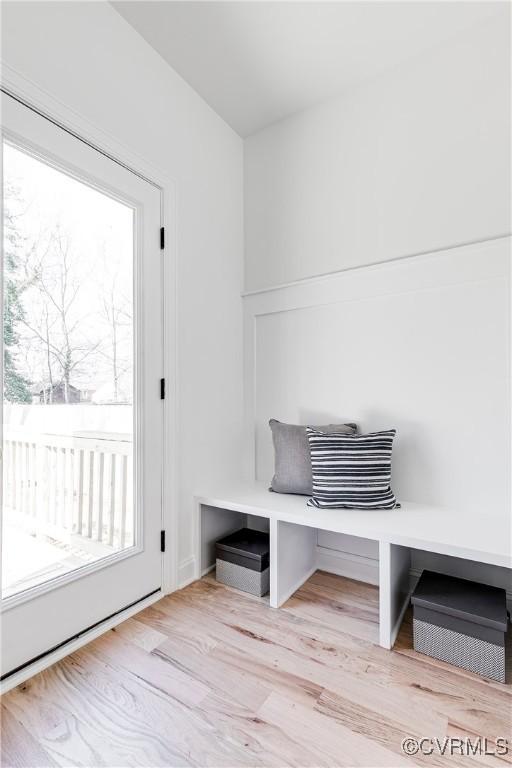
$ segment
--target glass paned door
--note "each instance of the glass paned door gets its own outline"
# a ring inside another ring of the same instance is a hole
[[[133,272],[134,208],[112,198],[4,141],[3,146],[4,192],[4,381],[3,484],[4,492],[2,596],[7,597],[132,546],[135,541],[133,494]]]
[[[2,579],[2,674],[6,674],[113,613],[161,587],[161,564],[162,404],[158,396],[162,365],[160,213],[160,190],[5,94],[2,98],[3,300]],[[38,633],[27,633],[27,627],[38,625]]]

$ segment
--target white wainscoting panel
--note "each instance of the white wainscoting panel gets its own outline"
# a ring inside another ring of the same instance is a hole
[[[393,487],[399,499],[439,505],[475,516],[487,508],[490,518],[510,507],[509,471],[510,463],[510,348],[509,325],[510,299],[510,238],[503,238],[385,264],[337,273],[245,297],[245,408],[250,476],[271,480],[274,458],[268,418],[297,423],[357,422],[362,432],[396,427],[398,431],[393,459]],[[350,546],[320,532],[319,549],[351,553],[372,560],[378,556],[371,544]]]

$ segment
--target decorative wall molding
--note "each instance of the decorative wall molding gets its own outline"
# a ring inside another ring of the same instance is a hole
[[[454,285],[465,282],[471,282],[503,275],[503,264],[497,263],[493,264],[492,255],[503,253],[503,248],[510,248],[511,235],[504,235],[494,238],[413,256],[347,269],[286,284],[243,295],[246,315],[254,317],[296,309],[395,294],[434,287]]]
[[[496,279],[509,279],[507,255],[510,254],[510,235],[483,242],[435,252],[407,260],[388,262],[325,276],[244,297],[244,372],[245,422],[248,448],[250,476],[254,476],[254,439],[257,365],[256,356],[256,340],[258,320],[271,315],[313,307],[365,300],[385,296],[393,296],[436,288]]]
[[[263,395],[259,387],[272,387],[269,377],[277,374],[264,368],[264,376],[258,367],[262,362],[257,360],[259,333],[266,327],[268,339],[272,334],[268,324],[275,318],[279,325],[281,316],[290,334],[290,325],[284,315],[324,307],[362,302],[369,303],[387,297],[392,301],[411,295],[419,296],[431,292],[446,296],[453,288],[454,301],[459,296],[471,296],[476,286],[508,286],[500,295],[505,303],[510,295],[510,254],[511,236],[507,234],[479,241],[385,262],[340,271],[245,294],[243,298],[244,316],[244,407],[246,446],[246,476],[253,480],[257,475],[257,424],[261,430],[262,413],[257,419],[258,399]],[[377,584],[375,572],[379,561],[366,562],[358,553],[338,550],[325,546],[318,549],[319,567],[354,578],[363,578]],[[463,347],[468,355],[471,348],[471,339],[465,338]],[[319,406],[317,402],[310,404],[313,410]],[[458,305],[454,303],[453,312],[457,312]],[[267,390],[271,402],[272,390]],[[323,316],[315,314],[316,321]],[[279,416],[269,412],[268,417]],[[407,499],[415,501],[410,494]],[[434,297],[434,316],[436,306]]]
[[[370,261],[365,264],[352,266],[329,272],[313,275],[285,283],[276,284],[257,289],[244,291],[241,298],[247,298],[271,292],[309,284],[319,281],[327,280],[339,275],[355,271],[363,270],[384,265],[413,260],[420,257],[429,256],[441,252],[447,252],[451,250],[463,248],[473,245],[477,245],[511,237],[512,233],[508,232],[490,237],[455,244],[430,251],[423,251],[412,254],[398,256],[380,261]]]
[[[510,255],[511,235],[438,251],[408,259],[397,260],[340,272],[247,295],[243,298],[244,320],[244,418],[246,442],[246,471],[248,477],[254,478],[256,470],[255,422],[257,362],[256,349],[258,321],[271,315],[303,309],[364,300],[386,296],[397,296],[414,292],[475,282],[510,278]]]

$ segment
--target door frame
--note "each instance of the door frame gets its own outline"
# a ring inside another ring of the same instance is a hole
[[[178,564],[177,475],[176,448],[177,442],[176,331],[176,185],[175,180],[107,133],[2,62],[0,89],[10,96],[101,153],[151,184],[160,190],[160,212],[161,224],[165,229],[165,246],[163,250],[162,276],[163,366],[162,374],[166,382],[163,410],[163,432],[162,525],[166,533],[166,550],[162,557],[162,590],[156,599],[175,590],[178,585]],[[1,687],[1,693],[16,685],[92,639],[91,633],[97,636],[144,607],[146,600],[108,620],[63,648],[54,652],[37,662],[37,669],[32,665],[6,679]]]

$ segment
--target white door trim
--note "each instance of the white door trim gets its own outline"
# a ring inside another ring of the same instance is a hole
[[[160,189],[161,197],[161,221],[166,233],[163,263],[162,288],[164,298],[163,305],[163,368],[162,375],[166,381],[166,395],[164,403],[162,515],[162,523],[166,533],[166,552],[162,559],[162,590],[165,595],[178,587],[178,543],[176,447],[177,443],[176,427],[177,399],[176,375],[177,355],[176,333],[177,329],[176,314],[177,305],[176,296],[176,181],[153,164],[75,111],[68,107],[53,95],[19,73],[0,59],[1,86],[7,93],[69,132]]]

